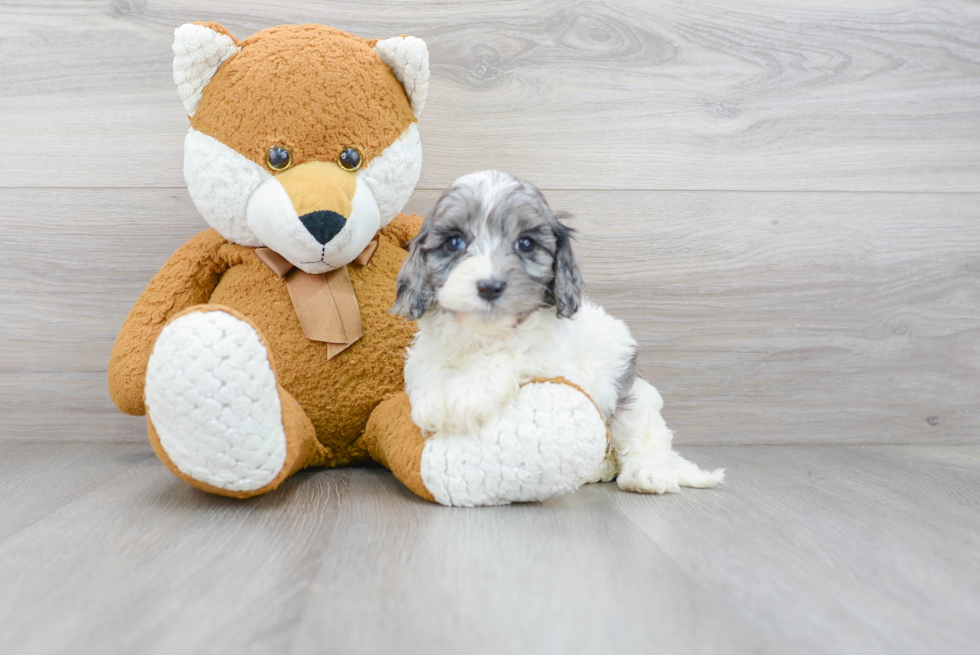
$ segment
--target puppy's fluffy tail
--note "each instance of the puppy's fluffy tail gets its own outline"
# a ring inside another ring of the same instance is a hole
[[[720,468],[709,472],[701,469],[695,464],[687,460],[673,450],[670,455],[670,465],[678,475],[678,482],[680,486],[695,488],[710,488],[724,481],[725,474],[725,468]]]

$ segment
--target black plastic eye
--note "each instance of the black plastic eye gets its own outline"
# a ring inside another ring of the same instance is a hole
[[[338,165],[345,170],[351,172],[358,170],[361,166],[362,160],[361,153],[356,148],[350,147],[342,152],[338,158]]]
[[[444,242],[444,247],[451,252],[459,252],[465,250],[467,245],[464,239],[459,236],[453,236]]]
[[[531,238],[527,237],[521,237],[515,244],[515,250],[521,253],[529,253],[533,251],[535,247],[535,242]]]
[[[270,148],[267,154],[267,165],[273,170],[278,171],[282,171],[288,168],[292,165],[293,161],[291,152],[286,148],[279,146],[275,146]]]

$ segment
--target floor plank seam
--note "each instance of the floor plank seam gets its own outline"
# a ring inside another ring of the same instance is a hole
[[[156,461],[156,457],[151,452],[146,454],[137,462],[108,477],[92,486],[86,488],[78,493],[71,495],[61,503],[43,515],[33,518],[10,533],[0,538],[1,545],[33,526],[38,524],[73,506],[88,496],[93,492],[99,490],[107,484],[116,480],[128,474],[134,469],[145,465],[152,460]]]
[[[702,581],[689,571],[689,567],[680,559],[659,543],[656,538],[651,535],[644,528],[641,522],[624,511],[619,505],[614,506],[616,514],[630,525],[649,543],[656,548],[658,553],[672,563],[688,582],[692,586],[703,591],[706,595],[715,596],[733,613],[758,632],[761,639],[775,647],[778,641],[770,626],[766,625],[757,613],[750,613],[744,604],[736,602],[732,599],[725,599],[717,594],[717,590]],[[801,643],[794,646],[800,647]]]

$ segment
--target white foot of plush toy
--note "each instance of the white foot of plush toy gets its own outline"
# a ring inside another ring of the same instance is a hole
[[[264,343],[250,324],[224,311],[192,311],[176,318],[162,330],[148,362],[145,391],[148,415],[162,448],[173,465],[184,475],[217,489],[233,492],[247,492],[262,488],[275,480],[285,466],[287,450],[279,392]]]
[[[576,388],[563,383],[540,382],[525,385],[500,419],[483,427],[477,435],[434,435],[426,441],[421,455],[420,468],[422,482],[438,503],[456,506],[500,505],[515,502],[539,501],[576,489],[587,481],[604,459],[607,446],[606,426],[592,401]]]

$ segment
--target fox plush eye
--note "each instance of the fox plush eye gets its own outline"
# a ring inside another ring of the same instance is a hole
[[[362,161],[361,153],[356,148],[350,147],[344,150],[338,157],[338,165],[345,170],[351,172],[358,170],[360,168]]]
[[[536,244],[531,238],[527,237],[520,237],[515,244],[515,250],[521,253],[529,253],[534,250]]]
[[[467,245],[464,239],[459,236],[453,236],[446,240],[443,245],[449,252],[459,252],[465,250]]]
[[[282,171],[288,168],[292,165],[293,160],[291,152],[286,148],[279,146],[274,146],[269,149],[266,159],[268,167],[276,171]]]

